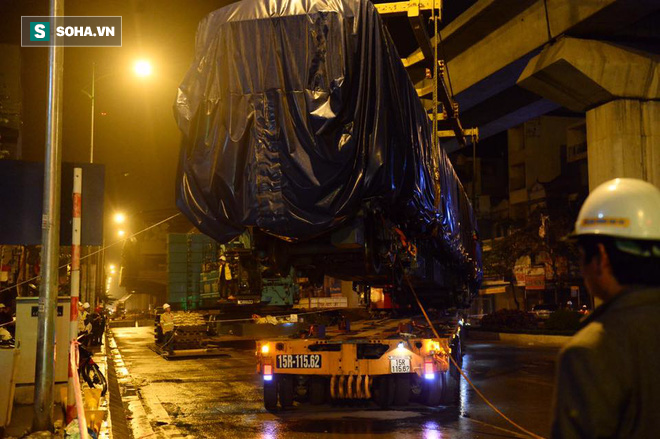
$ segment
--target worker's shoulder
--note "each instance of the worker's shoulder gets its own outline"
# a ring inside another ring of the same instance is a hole
[[[657,325],[657,317],[660,313],[660,289],[645,289],[627,294],[590,319],[586,325],[566,344],[562,351],[586,349],[607,351],[613,349],[619,349],[630,345],[629,341],[650,332],[657,334],[660,342]]]
[[[641,329],[656,329],[656,324],[649,326],[649,322],[655,322],[660,311],[660,288],[647,288],[643,289],[636,289],[626,293],[615,300],[601,316],[594,320],[602,323],[603,327],[608,331],[615,331],[619,333],[633,332],[637,332]]]
[[[602,321],[592,321],[577,332],[562,349],[560,353],[564,354],[568,352],[572,352],[576,353],[585,350],[592,350],[601,347],[607,340],[607,332]]]

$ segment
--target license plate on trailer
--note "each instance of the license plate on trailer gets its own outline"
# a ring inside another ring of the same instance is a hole
[[[411,373],[411,362],[410,358],[403,358],[400,357],[396,358],[390,358],[391,373]]]
[[[321,368],[322,364],[322,358],[320,354],[286,354],[282,355],[277,355],[276,360],[276,366],[280,369],[314,369]]]

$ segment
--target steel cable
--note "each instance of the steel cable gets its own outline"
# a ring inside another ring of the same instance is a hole
[[[484,394],[476,387],[451,355],[448,355],[449,359],[453,365],[457,368],[461,375],[471,387],[488,406],[510,424],[525,434],[535,439],[546,439],[526,429],[515,422],[508,417],[486,398]],[[414,297],[426,320],[433,332],[439,342],[441,338],[434,326],[412,285],[408,276],[406,275],[405,277],[409,287]]]
[[[173,215],[141,230],[132,234],[126,238],[121,239],[114,242],[99,249],[80,258],[81,261],[106,250],[116,245],[141,234],[149,230],[167,222],[182,214],[181,213],[177,213]],[[19,287],[33,281],[41,278],[41,276],[35,276],[33,277],[11,286],[3,289],[0,289],[0,293]],[[68,263],[58,267],[58,270],[66,267]]]

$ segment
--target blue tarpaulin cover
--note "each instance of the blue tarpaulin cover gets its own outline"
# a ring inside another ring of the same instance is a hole
[[[220,242],[228,242],[250,226],[291,241],[304,240],[323,234],[355,216],[367,199],[378,199],[396,221],[407,224],[410,233],[420,232],[433,237],[454,256],[455,263],[472,265],[473,274],[480,271],[473,212],[445,151],[433,145],[430,122],[389,35],[371,1],[362,0],[244,0],[210,13],[199,25],[194,61],[179,89],[174,113],[183,135],[176,192],[178,207],[199,229]]]

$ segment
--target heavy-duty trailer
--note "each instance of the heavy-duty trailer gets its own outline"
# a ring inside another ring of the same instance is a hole
[[[195,59],[177,93],[176,118],[183,137],[177,181],[177,206],[199,230],[223,244],[249,234],[250,244],[241,255],[253,274],[245,285],[261,286],[264,279],[306,278],[316,285],[326,276],[353,282],[361,303],[372,308],[370,288],[385,290],[398,316],[414,313],[423,304],[441,311],[466,307],[478,290],[482,278],[481,249],[474,210],[439,138],[452,137],[458,149],[477,139],[477,130],[463,128],[448,84],[446,67],[438,55],[441,0],[421,0],[374,4],[367,0],[244,0],[210,13],[199,25]],[[330,400],[374,399],[382,407],[405,404],[412,398],[430,405],[450,402],[456,395],[461,352],[460,329],[457,319],[440,318],[422,325],[422,319],[365,319],[332,331],[314,325],[305,338],[273,338],[257,343],[258,372],[263,376],[266,408],[290,407],[296,399],[319,403]],[[408,29],[410,36],[393,38],[384,17],[394,21],[392,29]],[[426,324],[442,326],[441,335]],[[431,35],[426,23],[434,25]]]
[[[427,325],[419,323],[424,319],[381,319],[357,321],[353,326],[343,321],[343,329],[312,331],[313,335],[304,339],[277,338],[258,341],[256,348],[258,371],[263,378],[264,406],[269,410],[291,408],[295,401],[318,404],[359,400],[373,400],[382,408],[407,405],[411,400],[431,406],[454,404],[458,399],[459,385],[457,369],[450,360],[450,355],[459,366],[462,358],[461,327],[460,320],[446,318],[434,323],[440,330],[441,339],[435,339]]]

